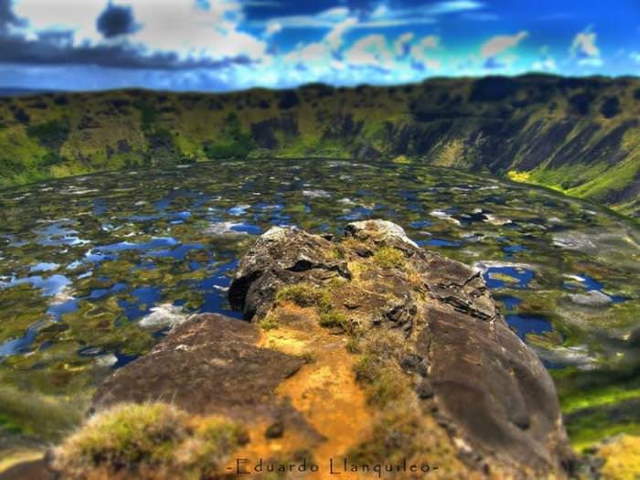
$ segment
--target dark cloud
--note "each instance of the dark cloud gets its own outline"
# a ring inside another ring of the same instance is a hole
[[[174,52],[149,52],[137,45],[126,43],[114,45],[94,44],[86,42],[79,45],[74,43],[74,33],[70,31],[43,31],[38,33],[37,39],[29,39],[18,33],[9,33],[9,26],[21,26],[26,23],[14,14],[12,4],[9,0],[0,0],[0,63],[30,65],[87,65],[127,69],[158,70],[184,70],[202,68],[217,69],[235,65],[248,65],[256,62],[243,55],[216,60],[195,58],[182,58]],[[138,28],[130,8],[110,4],[98,19],[98,27],[103,35],[108,38],[129,33]]]
[[[136,23],[132,8],[127,6],[114,5],[110,3],[102,13],[101,13],[96,22],[97,30],[106,38],[110,38],[133,33],[140,29],[140,25]]]
[[[22,26],[25,22],[24,20],[16,16],[12,8],[12,0],[0,0],[0,34],[6,34],[10,26]]]
[[[70,40],[74,37],[70,31],[66,36],[58,32],[50,35],[46,33],[39,36],[38,40],[31,41],[19,36],[8,36],[0,37],[0,62],[17,64],[72,65],[92,65],[130,69],[176,70],[198,68],[222,68],[233,65],[248,65],[255,62],[246,56],[229,57],[220,60],[204,59],[188,59],[180,58],[175,52],[160,52],[148,53],[141,48],[131,44],[109,45],[96,45],[88,44],[74,45]]]

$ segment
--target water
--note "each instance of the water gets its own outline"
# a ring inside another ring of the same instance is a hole
[[[157,307],[175,307],[185,315],[196,312],[217,312],[240,317],[229,309],[226,296],[231,276],[243,251],[270,226],[295,225],[316,232],[339,232],[348,221],[382,217],[400,224],[419,245],[466,262],[481,271],[515,331],[536,350],[550,368],[596,368],[630,354],[623,339],[640,324],[640,254],[638,229],[623,219],[585,203],[541,190],[443,169],[392,164],[373,166],[349,162],[254,159],[243,162],[205,163],[178,169],[102,174],[54,181],[0,192],[0,307],[4,316],[0,323],[0,379],[24,389],[46,393],[71,393],[88,389],[112,370],[143,354],[166,333],[166,326],[142,327],[139,323]],[[559,354],[569,346],[585,351],[580,364]]]

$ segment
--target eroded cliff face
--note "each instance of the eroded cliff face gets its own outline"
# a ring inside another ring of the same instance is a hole
[[[572,195],[601,202],[629,215],[639,212],[640,172],[640,81],[635,78],[565,78],[546,75],[526,75],[518,77],[490,77],[478,79],[430,79],[420,84],[386,87],[335,88],[315,83],[295,90],[273,91],[258,89],[228,94],[174,94],[133,90],[82,94],[57,94],[0,99],[0,186],[103,170],[166,166],[208,159],[255,156],[354,158],[368,162],[394,159],[496,174],[556,188]]]
[[[512,332],[497,309],[480,275],[464,265],[418,248],[396,224],[378,220],[348,224],[344,237],[338,240],[290,228],[273,228],[263,235],[242,259],[229,293],[232,304],[245,313],[246,322],[217,315],[199,315],[176,327],[153,351],[114,373],[98,390],[93,401],[93,418],[52,453],[50,466],[65,478],[233,478],[245,470],[260,478],[331,478],[331,468],[343,478],[377,478],[378,474],[366,468],[394,468],[394,472],[382,472],[387,478],[506,479],[568,478],[575,462],[562,423],[553,383],[537,356]],[[286,466],[287,472],[267,473],[267,465]],[[264,471],[254,471],[262,458]]]

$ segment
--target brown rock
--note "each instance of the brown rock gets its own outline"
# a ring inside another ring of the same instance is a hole
[[[168,401],[195,415],[224,415],[247,426],[252,441],[237,455],[312,459],[320,465],[321,473],[290,478],[325,478],[328,459],[345,457],[361,463],[430,462],[430,478],[456,479],[511,478],[515,479],[568,478],[574,458],[563,426],[553,382],[537,356],[510,330],[494,303],[481,276],[467,266],[417,247],[398,226],[381,220],[348,224],[344,239],[336,241],[295,229],[273,228],[263,235],[243,258],[229,292],[231,302],[251,323],[213,315],[200,315],[176,328],[148,354],[114,373],[97,391],[93,406],[98,410],[120,402]],[[418,478],[405,471],[396,478]]]

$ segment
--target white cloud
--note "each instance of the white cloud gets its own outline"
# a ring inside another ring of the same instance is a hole
[[[243,55],[249,58],[259,60],[265,58],[267,46],[265,42],[238,29],[243,19],[242,5],[236,0],[219,0],[211,3],[211,7],[205,10],[197,8],[192,0],[174,0],[170,3],[153,0],[134,0],[132,4],[135,17],[144,27],[131,36],[132,41],[137,41],[152,49],[171,51],[176,50],[183,56],[210,58],[219,59]]]
[[[473,0],[452,0],[450,1],[445,1],[436,3],[430,6],[421,7],[421,8],[429,14],[436,15],[480,9],[480,8],[484,7],[484,3]]]
[[[283,28],[282,24],[278,22],[269,22],[266,27],[265,30],[265,35],[270,36],[271,36],[281,31]]]
[[[370,28],[379,28],[398,27],[412,25],[434,24],[438,21],[431,17],[415,17],[413,18],[401,18],[379,19],[371,19],[358,22],[357,28],[365,29]]]
[[[423,37],[416,45],[411,48],[410,55],[415,65],[432,70],[439,70],[441,67],[441,62],[433,57],[431,54],[433,50],[439,48],[440,44],[440,37],[433,35]]]
[[[601,57],[590,57],[588,58],[583,58],[578,60],[578,62],[581,66],[597,68],[603,66],[604,63]]]
[[[87,40],[96,42],[102,40],[102,35],[96,30],[96,19],[104,9],[106,5],[104,1],[98,0],[66,0],[57,2],[55,8],[48,8],[44,5],[42,0],[20,0],[15,3],[14,10],[17,16],[28,20],[27,32],[34,36],[36,31],[49,30],[70,30],[76,33],[75,37],[78,41]]]
[[[407,32],[397,37],[397,38],[394,42],[394,51],[397,56],[403,56],[409,53],[409,47],[411,42],[415,36],[413,32]]]
[[[131,0],[127,3],[131,5],[136,22],[143,28],[123,39],[105,40],[96,28],[96,20],[108,4],[103,0],[59,0],[54,8],[43,8],[43,0],[18,0],[15,6],[16,15],[30,19],[27,31],[28,38],[34,38],[39,31],[57,30],[73,32],[73,40],[76,45],[125,42],[141,46],[146,52],[163,51],[177,53],[180,58],[203,59],[208,58],[216,60],[233,57],[244,56],[254,60],[265,60],[267,47],[265,42],[248,33],[240,31],[239,27],[244,20],[243,8],[240,0],[218,0],[211,2],[208,8],[199,7],[194,0],[173,0],[169,3],[156,0]]]
[[[346,19],[350,16],[350,10],[346,7],[337,7],[322,11],[314,15],[291,15],[272,18],[266,23],[278,23],[284,28],[332,28]],[[252,22],[255,26],[265,25],[260,22]]]
[[[321,41],[307,44],[300,44],[291,52],[285,56],[285,60],[300,64],[309,62],[324,63],[325,67],[330,66],[343,44],[343,35],[358,22],[355,17],[348,17],[336,24],[325,36]]]
[[[343,20],[349,16],[350,10],[346,7],[334,7],[319,13],[318,18],[325,19],[329,21],[339,21]]]
[[[596,40],[597,36],[595,32],[589,32],[588,31],[579,33],[575,36],[571,46],[571,52],[575,55],[589,57],[597,57],[601,54],[596,44]]]
[[[427,36],[423,37],[419,44],[420,47],[424,49],[434,49],[439,47],[440,43],[440,39],[439,37],[434,35],[429,35],[431,36]]]
[[[591,67],[595,68],[600,67],[604,64],[600,51],[596,43],[597,39],[597,34],[591,31],[589,27],[586,30],[575,35],[570,48],[570,52],[574,58],[576,58],[579,65],[585,67]]]
[[[288,58],[295,61],[310,62],[326,60],[330,58],[330,52],[326,44],[319,42],[308,44],[289,54]]]
[[[500,35],[492,37],[481,46],[481,55],[485,58],[493,57],[507,50],[516,46],[529,35],[527,31],[521,31],[513,35]]]
[[[539,60],[532,64],[532,69],[535,71],[553,71],[557,70],[557,65],[554,59],[549,57],[545,59]]]
[[[540,58],[532,63],[531,68],[534,71],[544,72],[547,71],[554,71],[558,68],[554,58],[548,53],[549,49],[548,44],[540,48]]]
[[[640,64],[640,51],[634,51],[629,54],[629,58],[635,62],[636,63]]]
[[[334,51],[339,49],[342,45],[343,40],[343,36],[347,31],[358,23],[357,18],[353,17],[348,17],[333,27],[331,31],[326,35],[325,40]]]
[[[362,38],[355,42],[344,54],[344,60],[348,65],[361,66],[381,67],[388,69],[393,67],[394,57],[393,53],[387,42],[386,38],[382,35],[378,34],[374,34]]]
[[[383,4],[379,4],[372,12],[370,16],[370,18],[388,18],[391,12],[389,8],[385,5]]]
[[[396,27],[410,25],[430,24],[437,23],[437,16],[462,12],[471,12],[485,7],[484,3],[474,0],[448,0],[416,7],[395,9],[384,3],[380,3],[367,15],[361,18],[351,27],[362,29]],[[270,20],[280,23],[283,28],[332,28],[349,18],[354,16],[355,12],[346,7],[341,6],[322,11],[312,15],[293,15],[274,18]],[[259,21],[251,23],[256,26],[265,26]],[[486,15],[492,15],[486,11]]]

